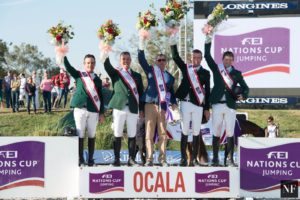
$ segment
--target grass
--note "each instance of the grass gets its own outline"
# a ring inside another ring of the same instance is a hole
[[[60,119],[70,111],[66,111],[68,110],[57,111],[50,114],[45,114],[40,111],[36,114],[29,115],[24,111],[17,113],[11,113],[10,110],[5,109],[0,111],[0,136],[56,136],[61,135],[61,132],[57,130],[57,125]],[[249,120],[252,121],[262,127],[266,127],[266,121],[268,116],[272,114],[275,119],[276,123],[280,124],[281,137],[285,137],[300,138],[300,110],[239,110],[239,112],[247,112],[249,116]],[[104,124],[98,124],[96,134],[96,149],[111,149],[113,136],[111,128],[111,122],[112,120],[111,115],[108,115]],[[179,142],[170,141],[168,144],[168,149],[179,149]],[[123,148],[127,148],[127,141],[123,139]]]

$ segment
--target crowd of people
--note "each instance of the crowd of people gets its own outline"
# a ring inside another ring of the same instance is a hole
[[[34,114],[40,107],[40,100],[43,104],[45,114],[46,113],[50,113],[52,109],[65,108],[68,102],[68,95],[71,90],[75,90],[76,84],[71,87],[70,81],[70,77],[65,70],[61,69],[59,73],[51,77],[47,71],[44,71],[42,78],[37,75],[36,71],[33,71],[32,74],[26,77],[24,73],[19,74],[8,71],[6,76],[4,78],[0,78],[0,108],[11,108],[13,112],[19,112],[20,108],[26,108],[29,114],[31,113],[31,108],[33,108]],[[103,84],[103,87],[110,89],[110,81],[108,77],[105,77]],[[39,99],[41,95],[42,99]]]

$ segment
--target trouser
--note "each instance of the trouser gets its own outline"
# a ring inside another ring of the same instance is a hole
[[[153,140],[156,127],[158,132],[159,138],[158,146],[159,150],[159,161],[161,162],[165,162],[166,160],[166,149],[167,139],[166,124],[165,115],[162,115],[159,108],[159,105],[152,104],[146,103],[145,108],[145,119],[146,139],[146,143],[147,161],[153,161],[154,146],[154,142]]]
[[[63,107],[65,108],[67,103],[68,89],[69,88],[63,88],[65,89],[60,89],[60,94],[59,95],[60,99],[59,97],[59,103],[58,103],[60,106],[62,98],[64,98],[64,103]]]
[[[27,95],[27,112],[30,113],[30,108],[31,104],[30,106],[31,102],[32,100],[34,111],[35,112],[36,112],[36,108],[35,95]]]
[[[74,118],[76,127],[76,131],[79,137],[79,156],[80,162],[83,162],[83,151],[85,131],[87,130],[88,137],[89,163],[92,162],[93,158],[95,142],[95,138],[96,130],[99,118],[99,113],[95,112],[90,112],[85,108],[74,108]]]
[[[42,96],[43,94],[44,107],[44,111],[47,112],[49,112],[47,111],[51,112],[51,92],[49,91],[43,91]]]
[[[12,91],[12,108],[14,111],[19,109],[19,90],[15,90],[17,91]]]
[[[9,108],[11,104],[12,98],[11,89],[5,89],[6,101],[6,107]]]
[[[199,106],[196,105],[190,102],[183,101],[182,100],[180,105],[181,107],[182,122],[181,125],[182,129],[181,146],[181,156],[183,160],[186,160],[187,137],[191,128],[193,135],[192,155],[192,159],[197,159],[197,155],[199,150],[199,136],[201,128],[201,124],[203,115],[203,107]],[[190,128],[190,122],[192,122],[191,126]]]
[[[125,123],[126,121],[127,130],[127,134],[129,138],[132,138],[136,136],[137,124],[138,118],[138,114],[132,113],[129,110],[128,106],[127,106],[122,110],[113,109],[113,124],[114,136],[117,137],[122,137]]]
[[[35,98],[34,99],[37,110],[38,109],[40,104],[39,103],[39,88],[37,88],[35,92]]]
[[[213,160],[214,162],[218,162],[219,141],[222,131],[223,122],[224,122],[226,135],[230,143],[227,149],[230,153],[230,155],[232,154],[234,146],[231,142],[234,134],[235,123],[236,119],[236,110],[230,108],[225,104],[214,104],[212,107],[212,113],[213,143]]]

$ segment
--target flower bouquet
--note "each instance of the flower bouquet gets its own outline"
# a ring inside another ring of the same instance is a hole
[[[165,7],[161,8],[160,11],[162,12],[163,18],[167,27],[167,32],[171,34],[175,34],[178,32],[180,24],[180,20],[184,18],[185,14],[188,12],[189,8],[186,1],[184,1],[181,3],[179,3],[175,0],[169,0]]]
[[[119,28],[112,20],[108,20],[105,24],[101,25],[101,26],[98,30],[98,37],[99,37],[101,41],[100,42],[99,48],[104,51],[108,53],[109,52],[112,50],[112,45],[114,44],[116,37],[118,37],[119,36],[121,32]]]
[[[139,35],[147,39],[150,37],[150,33],[149,30],[153,27],[159,26],[158,25],[158,21],[155,14],[153,14],[149,9],[148,11],[141,13],[139,13],[137,25],[137,29],[139,30]]]
[[[74,35],[73,29],[71,25],[66,26],[62,23],[64,22],[59,22],[57,25],[52,27],[47,31],[50,35],[52,39],[51,38],[51,42],[55,47],[56,59],[56,63],[60,66],[62,65],[62,61],[63,57],[67,54],[68,50],[69,50],[67,45],[69,41],[69,40],[73,39]]]
[[[211,38],[212,38],[213,34],[217,31],[217,28],[223,21],[228,19],[228,15],[226,15],[222,4],[219,3],[213,10],[211,14],[208,17],[207,22],[202,29],[202,32],[207,36]]]

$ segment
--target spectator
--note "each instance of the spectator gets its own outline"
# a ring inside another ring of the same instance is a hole
[[[70,78],[66,71],[65,70],[61,70],[61,73],[59,74],[60,86],[59,84],[60,90],[59,101],[58,105],[60,106],[62,98],[64,98],[64,103],[63,108],[67,107],[66,106],[68,93],[69,92]]]
[[[51,112],[51,92],[53,85],[52,80],[50,79],[48,79],[48,75],[47,72],[44,72],[44,77],[41,83],[40,88],[42,91],[43,98],[44,104],[44,111],[45,113],[50,112]]]
[[[20,85],[20,81],[18,77],[17,78],[17,74],[13,74],[13,79],[11,80],[11,84],[12,100],[12,111],[14,112],[19,111],[19,101]]]
[[[36,86],[34,82],[33,83],[33,78],[31,77],[29,77],[25,89],[27,93],[27,111],[29,115],[30,113],[30,105],[31,101],[33,102],[34,112],[36,115],[36,105],[35,98],[36,90]]]
[[[9,108],[10,108],[11,103],[12,99],[11,98],[11,81],[12,79],[10,71],[8,71],[7,74],[8,75],[4,77],[4,86],[6,98],[6,107]]]
[[[103,87],[109,89],[110,87],[110,81],[108,77],[107,76],[104,80]]]
[[[60,81],[59,79],[59,75],[56,75],[52,77],[52,80],[53,88],[51,92],[52,96],[52,108],[57,108],[57,106],[59,99],[59,85]]]
[[[23,73],[21,74],[20,75],[20,89],[19,102],[20,106],[21,106],[25,107],[25,103],[24,100],[26,96],[25,85],[26,87],[26,81],[27,83],[25,76],[25,74]]]
[[[39,93],[40,79],[37,75],[36,71],[33,71],[32,76],[33,81],[35,84],[36,88],[35,92],[35,96],[34,100],[36,105],[37,110],[39,107]]]
[[[274,119],[273,116],[269,116],[267,120],[268,125],[267,126],[265,129],[265,137],[272,138],[280,137],[279,136],[279,127],[274,123]]]

